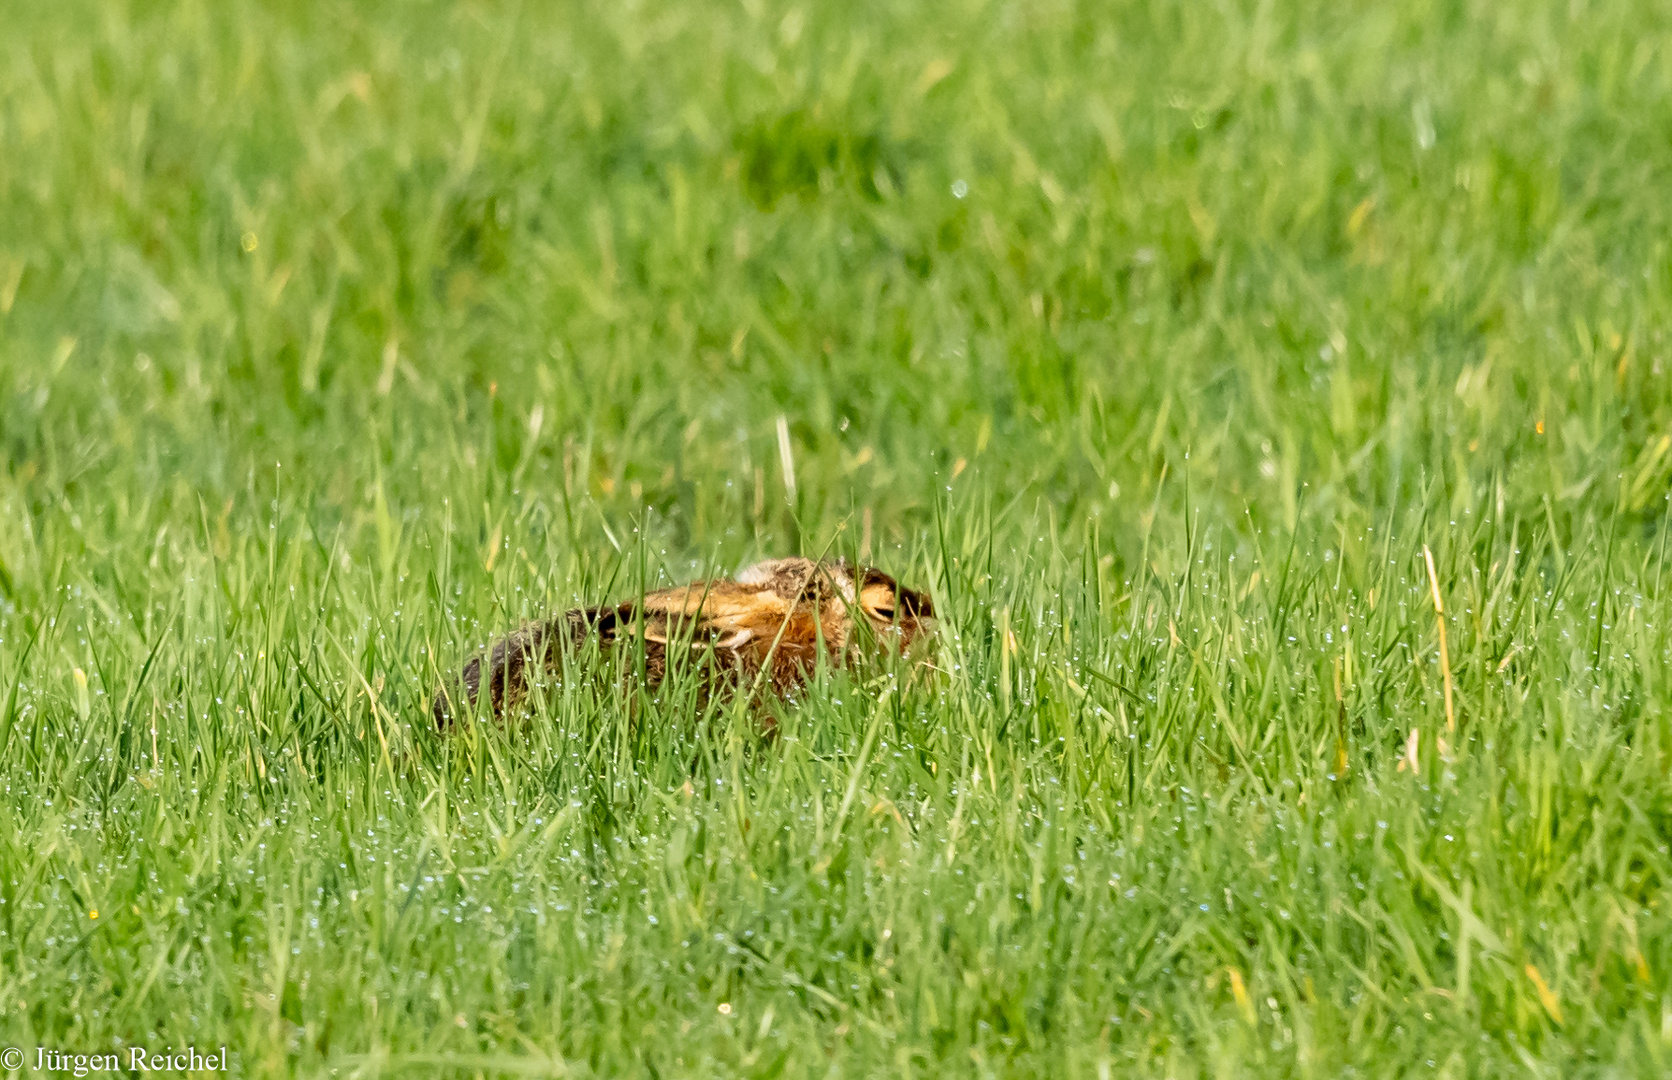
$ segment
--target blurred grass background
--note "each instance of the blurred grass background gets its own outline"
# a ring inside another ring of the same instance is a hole
[[[1665,523],[1671,468],[1671,12],[1656,3],[717,5],[5,4],[0,66],[0,806],[0,1028],[16,1046],[231,1045],[247,1073],[1066,1074],[1652,1074],[1672,1058]],[[427,734],[423,700],[446,668],[520,619],[792,551],[861,557],[932,591],[945,619],[933,682],[831,676],[764,749],[737,715],[696,724],[673,704],[565,692],[525,730],[442,743]]]

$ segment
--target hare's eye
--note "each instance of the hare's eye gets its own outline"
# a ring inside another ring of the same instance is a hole
[[[895,615],[895,609],[891,607],[884,608],[880,607],[872,609],[875,616],[884,621],[892,621]]]

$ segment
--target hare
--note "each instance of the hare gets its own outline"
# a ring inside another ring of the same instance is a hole
[[[670,650],[685,651],[705,682],[749,686],[761,678],[782,695],[805,684],[821,654],[836,664],[849,663],[866,647],[881,644],[903,649],[932,628],[933,610],[929,597],[872,568],[855,568],[840,560],[822,562],[793,557],[760,562],[731,579],[704,580],[652,593],[616,606],[574,610],[521,628],[495,643],[487,655],[470,659],[458,680],[436,694],[432,711],[438,729],[450,730],[459,714],[474,715],[484,689],[493,718],[502,720],[524,707],[533,680],[560,672],[565,658],[595,637],[601,651],[643,648],[645,678],[655,688],[667,674]]]

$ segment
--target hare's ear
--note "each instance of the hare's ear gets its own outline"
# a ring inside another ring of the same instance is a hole
[[[932,602],[927,594],[911,589],[898,586],[897,591],[899,609],[902,614],[917,618],[933,618],[934,614]]]
[[[628,625],[635,627],[627,633],[641,633],[646,641],[667,645],[671,637],[681,634],[681,627],[689,624],[679,620],[670,619],[666,612],[645,612],[644,617]]]
[[[892,577],[878,570],[868,568],[862,573],[859,598],[861,606],[870,617],[885,623],[893,622],[898,613],[898,585]]]
[[[570,644],[578,648],[590,638],[596,638],[602,646],[614,644],[633,625],[635,614],[634,606],[628,603],[617,606],[577,609],[567,612],[563,618]]]

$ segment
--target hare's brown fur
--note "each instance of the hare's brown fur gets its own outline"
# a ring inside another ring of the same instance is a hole
[[[762,676],[781,694],[803,685],[822,654],[837,664],[853,658],[858,639],[897,642],[902,648],[927,631],[934,613],[929,598],[877,570],[795,557],[758,563],[733,579],[699,581],[658,592],[612,607],[573,610],[544,622],[528,624],[494,644],[488,654],[470,659],[457,683],[443,689],[434,697],[433,714],[438,728],[449,729],[457,712],[474,713],[485,685],[492,716],[502,718],[521,708],[535,679],[559,671],[566,652],[572,654],[595,637],[601,650],[643,646],[645,678],[653,688],[666,676],[670,650],[687,651],[709,679],[751,683]],[[870,635],[855,633],[859,618],[870,624]]]

